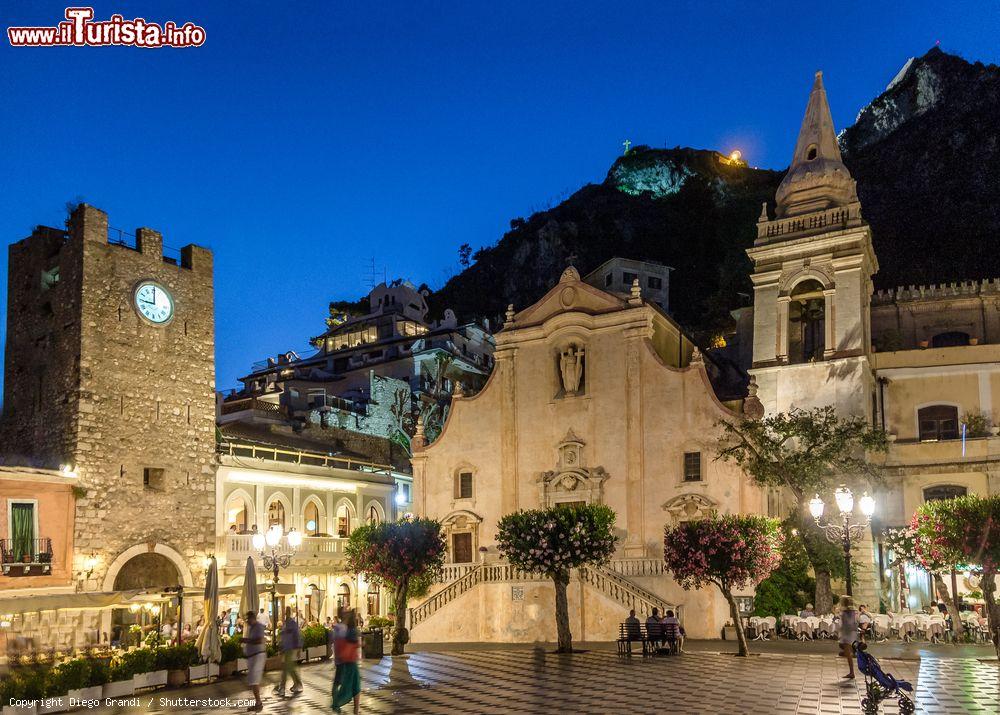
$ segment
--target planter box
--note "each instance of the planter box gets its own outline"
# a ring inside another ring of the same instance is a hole
[[[172,669],[167,671],[167,686],[175,688],[182,687],[188,683],[188,669],[184,669]]]
[[[227,678],[232,676],[236,672],[237,662],[235,661],[228,661],[230,662],[223,663],[219,665],[219,671],[218,676],[221,678]]]
[[[67,696],[68,699],[72,699],[90,701],[99,701],[102,699],[103,691],[103,686],[94,686],[75,690],[70,690]]]
[[[324,658],[328,657],[327,645],[308,647],[305,651],[306,656],[306,660],[310,660]]]
[[[134,675],[134,686],[136,690],[143,688],[152,688],[164,686],[168,683],[168,671],[164,670],[160,670],[141,674]]]
[[[188,670],[188,680],[192,681],[196,680],[205,679],[215,676],[218,676],[220,672],[220,665],[213,663],[206,663],[201,665],[191,666]]]
[[[30,706],[21,707],[3,706],[2,711],[2,715],[37,715],[37,709],[35,705]]]
[[[265,663],[264,670],[269,671],[280,670],[283,665],[283,656],[280,654],[272,656],[266,658]]]
[[[40,715],[46,715],[50,713],[57,713],[69,711],[69,694],[65,695],[49,697],[39,700],[36,706],[36,712]]]
[[[245,658],[238,658],[236,662],[235,672],[246,672],[248,668],[248,660]]]
[[[104,685],[102,691],[102,696],[104,699],[113,698],[118,698],[131,697],[134,693],[134,679],[127,679],[129,680],[111,682]]]

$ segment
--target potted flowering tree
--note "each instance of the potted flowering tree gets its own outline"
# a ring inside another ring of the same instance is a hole
[[[890,529],[885,530],[884,545],[894,553],[895,559],[889,565],[890,569],[901,563],[908,563],[923,567],[931,574],[938,592],[947,600],[952,613],[958,613],[957,594],[950,593],[942,574],[960,566],[960,564],[947,562],[942,551],[926,541],[926,531],[922,538],[924,542],[918,544],[918,525],[924,518],[915,513],[908,528]],[[954,620],[953,626],[956,638],[960,638],[965,630],[960,618]]]
[[[714,584],[727,600],[739,647],[738,656],[749,656],[746,638],[733,591],[747,588],[767,578],[779,566],[782,535],[779,520],[759,516],[747,515],[726,515],[684,522],[674,527],[666,526],[664,540],[664,558],[667,567],[685,590]]]
[[[555,587],[555,604],[558,646],[558,652],[565,653],[572,652],[572,637],[569,624],[567,590],[570,570],[589,564],[598,565],[606,563],[614,553],[617,541],[614,534],[615,514],[611,507],[592,504],[579,506],[558,506],[542,510],[519,511],[505,516],[499,521],[497,540],[500,553],[519,569],[532,573],[543,573],[552,579]]]
[[[351,534],[345,549],[348,561],[348,569],[352,572],[365,574],[371,582],[383,583],[392,588],[397,624],[393,634],[392,655],[401,655],[410,637],[404,623],[410,582],[438,572],[443,564],[445,553],[445,543],[441,533],[441,522],[424,518],[404,519],[400,521],[365,525],[356,528]]]
[[[921,563],[933,564],[937,561],[978,567],[982,575],[981,582],[993,644],[1000,658],[1000,607],[997,603],[995,580],[1000,568],[1000,495],[994,494],[989,496],[969,495],[946,500],[926,502],[917,509],[912,524],[916,532],[916,554]]]

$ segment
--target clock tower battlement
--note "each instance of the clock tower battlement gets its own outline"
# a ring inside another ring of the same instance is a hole
[[[83,203],[73,211],[65,230],[38,226],[31,236],[9,246],[8,304],[3,415],[0,421],[0,462],[49,468],[72,467],[87,495],[77,499],[75,541],[77,554],[116,552],[137,543],[166,542],[187,556],[210,549],[214,536],[215,393],[213,264],[210,250],[194,245],[165,253],[162,234],[150,228],[138,228],[132,235],[109,228],[107,213]]]

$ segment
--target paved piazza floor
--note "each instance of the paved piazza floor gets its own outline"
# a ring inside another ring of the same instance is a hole
[[[744,714],[817,713],[823,715],[861,713],[859,691],[864,680],[843,681],[844,663],[831,655],[763,653],[744,659],[700,649],[678,657],[621,658],[614,652],[600,648],[563,657],[543,648],[490,650],[482,645],[474,650],[419,651],[404,657],[363,663],[363,713],[721,713]],[[1000,713],[1000,674],[996,663],[961,657],[902,660],[882,657],[883,666],[898,677],[915,681],[917,713]],[[285,700],[270,695],[278,673],[265,674],[265,713],[330,712],[331,664],[322,663],[302,668],[305,693]],[[246,696],[242,681],[236,678],[216,684],[147,694],[139,708],[114,710],[118,712],[172,712],[158,703],[161,697],[217,698]],[[882,710],[886,713],[897,713],[894,701]],[[185,712],[220,712],[185,708]]]

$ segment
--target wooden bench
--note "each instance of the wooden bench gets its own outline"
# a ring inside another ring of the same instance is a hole
[[[618,642],[618,652],[622,655],[632,655],[632,643],[641,643],[643,648],[643,656],[661,654],[674,655],[678,653],[678,639],[666,637],[662,626],[658,627],[651,634],[644,623],[630,625],[623,622],[620,625]],[[663,643],[667,643],[666,647],[662,647]]]

